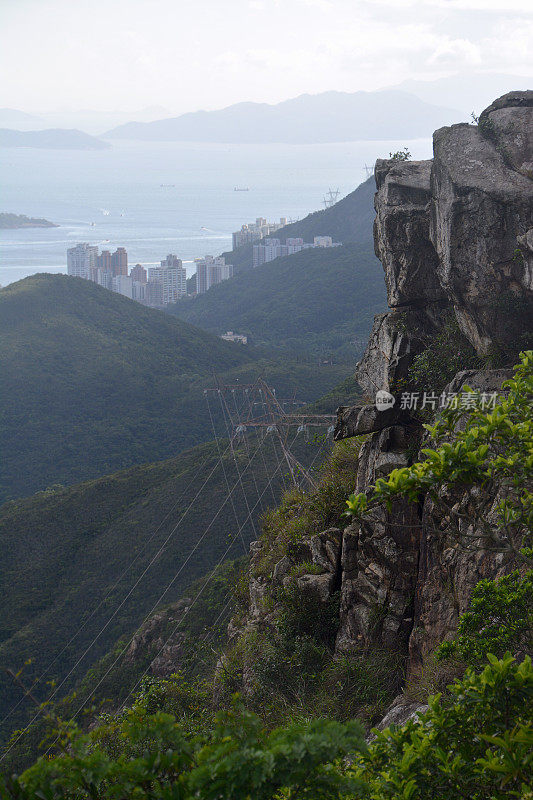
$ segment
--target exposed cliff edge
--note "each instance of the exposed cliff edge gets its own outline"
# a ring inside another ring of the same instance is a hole
[[[365,492],[382,476],[417,459],[423,431],[421,418],[400,405],[401,390],[414,388],[412,365],[436,338],[454,324],[473,369],[442,377],[443,383],[424,389],[459,393],[465,384],[486,393],[499,392],[518,351],[531,341],[533,322],[533,92],[513,92],[497,100],[481,114],[478,125],[459,124],[435,131],[433,161],[379,160],[376,165],[375,250],[384,267],[390,313],[378,315],[365,353],[355,373],[369,404],[339,409],[336,440],[367,434],[359,454],[354,482],[355,492]],[[340,617],[334,652],[338,658],[372,647],[405,655],[409,680],[416,679],[428,655],[457,628],[459,615],[465,611],[473,587],[484,577],[497,578],[514,567],[511,555],[491,552],[481,545],[471,550],[463,550],[448,530],[448,519],[427,500],[418,505],[396,500],[390,512],[383,508],[372,522],[351,524],[347,528],[321,531],[307,541],[300,562],[314,566],[296,580],[302,596],[312,593],[319,602],[327,602],[340,590]],[[257,568],[265,559],[265,542],[252,544],[250,607],[244,623],[229,629],[234,636],[270,625],[276,612],[263,600],[273,586],[280,584],[292,565],[282,558],[269,573]],[[372,404],[376,392],[382,388],[396,396],[396,405],[381,412]],[[407,703],[404,717],[413,712],[412,699]],[[471,502],[471,498],[457,497],[459,503]],[[245,685],[254,677],[244,672]]]

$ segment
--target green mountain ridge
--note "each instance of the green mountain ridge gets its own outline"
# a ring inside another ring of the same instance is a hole
[[[268,354],[229,343],[159,311],[148,308],[82,279],[58,275],[38,274],[0,290],[0,367],[3,378],[1,388],[0,446],[3,456],[0,472],[0,496],[4,499],[29,494],[57,483],[68,485],[134,465],[162,460],[213,437],[202,391],[214,383],[214,371],[222,381],[249,383],[262,374],[285,397],[297,392],[301,400],[314,401],[346,377],[346,367],[334,367],[302,362],[295,364],[269,358]],[[214,421],[220,432],[222,421],[221,411],[214,410]]]
[[[0,212],[0,229],[41,228],[47,228],[60,227],[56,224],[43,218],[39,218],[29,217],[25,215],[5,212]]]
[[[252,270],[242,271],[233,278],[213,287],[207,292],[194,298],[185,299],[169,307],[168,311],[183,320],[209,331],[220,333],[230,330],[249,335],[254,344],[290,353],[307,352],[315,356],[330,356],[354,363],[364,350],[374,315],[384,310],[386,304],[382,270],[369,244],[348,244],[341,247],[308,250],[272,261]]]

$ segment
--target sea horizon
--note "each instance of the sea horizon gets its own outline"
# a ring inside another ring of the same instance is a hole
[[[48,219],[60,227],[0,230],[0,284],[4,286],[38,272],[66,273],[66,249],[84,240],[105,250],[125,246],[130,266],[139,263],[149,267],[157,264],[171,252],[183,260],[189,276],[195,272],[193,259],[232,250],[231,233],[260,216],[277,223],[281,217],[296,220],[323,208],[323,198],[330,189],[339,190],[339,200],[367,179],[365,167],[372,166],[376,159],[407,146],[415,159],[431,157],[431,138],[408,141],[372,141],[311,145],[242,145],[160,142],[118,142],[106,151],[61,151],[24,148],[0,149],[3,195],[1,211]],[[235,192],[236,187],[249,189]]]

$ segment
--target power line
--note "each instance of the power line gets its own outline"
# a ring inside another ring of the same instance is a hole
[[[41,674],[31,685],[32,690],[40,683],[54,665],[75,640],[114,591],[141,556],[140,551],[132,560],[100,601],[98,605],[93,610],[90,615],[83,623]],[[152,541],[196,481],[198,476],[208,460],[208,455],[206,457],[185,489],[170,509],[150,536],[147,541],[143,543],[143,552],[146,552],[147,547]],[[25,699],[23,694],[19,700],[2,719],[0,724],[3,725]],[[57,689],[50,697],[47,702],[51,700],[57,691],[64,682],[65,678]],[[77,665],[77,663],[66,676],[68,678]],[[103,631],[100,631],[100,634],[93,641],[91,645],[92,646]],[[214,469],[208,478],[213,474]]]
[[[196,501],[218,466],[218,462],[210,473],[178,522],[171,531],[162,545],[121,603],[116,609],[103,627],[61,682],[54,690],[46,702],[47,704],[51,701],[98,639],[135,589],[149,569],[160,555],[185,517]],[[150,616],[175,581],[194,553],[230,497],[227,497],[212,521],[183,564],[148,615]],[[32,719],[7,750],[0,757],[0,761],[5,757],[41,714],[41,709]],[[229,443],[223,455],[230,449]],[[145,623],[147,618],[146,616],[141,625]]]
[[[184,620],[192,609],[194,605],[216,573],[217,570],[223,562],[240,532],[244,527],[253,512],[259,504],[258,500],[244,521],[239,531],[235,533],[226,550],[219,560],[204,584],[184,614],[160,648],[156,654],[152,662],[157,659],[173,637]],[[148,672],[150,664],[143,673],[129,693],[121,707],[123,709],[126,703]],[[280,467],[278,467],[269,479],[269,483],[272,481]],[[263,491],[262,495],[267,491],[268,486]]]
[[[236,488],[238,482],[236,482],[232,488],[228,496],[220,506],[215,515],[202,535],[197,542],[185,561],[181,566],[149,612],[132,635],[123,649],[117,656],[94,688],[76,710],[72,716],[69,722],[75,721],[74,720],[89,700],[94,694],[126,651],[137,634],[157,608],[168,591],[175,582],[209,531]],[[228,548],[225,552],[224,558],[235,540],[236,536],[240,534],[241,528],[232,539]],[[29,726],[37,719],[41,712],[39,712],[21,734],[25,733]],[[6,755],[20,737],[18,737],[5,754]],[[47,754],[57,741],[57,740],[48,748]],[[248,469],[249,465],[245,468]]]

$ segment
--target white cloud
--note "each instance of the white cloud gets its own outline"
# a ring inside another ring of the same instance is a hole
[[[92,0],[92,5],[65,0],[4,0],[0,68],[11,77],[4,85],[0,105],[37,110],[68,104],[74,107],[131,108],[159,104],[178,112],[199,108],[217,108],[245,99],[273,102],[303,93],[337,89],[347,91],[378,88],[410,78],[428,79],[465,70],[533,73],[533,17],[527,13],[530,3],[519,0],[399,0],[229,0],[150,0]]]
[[[473,66],[479,66],[482,62],[482,58],[479,45],[475,45],[471,41],[464,39],[457,39],[453,40],[446,40],[439,43],[427,61],[429,65],[445,66],[454,69]]]

